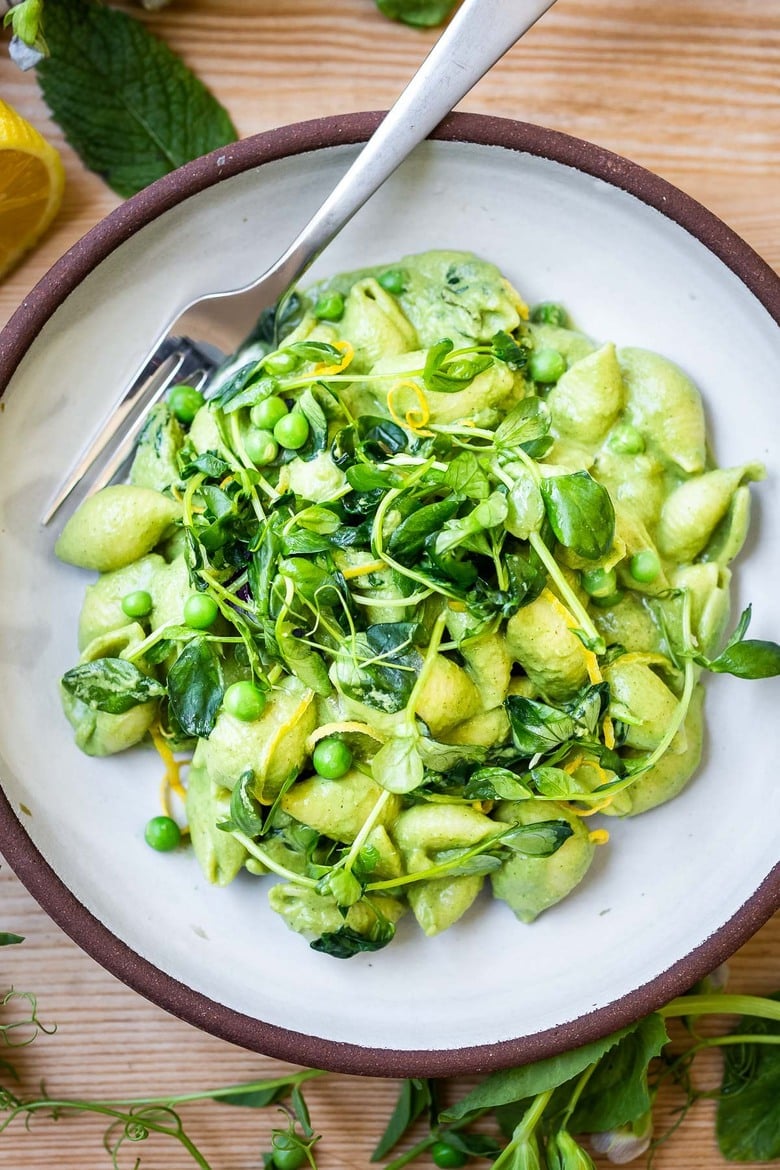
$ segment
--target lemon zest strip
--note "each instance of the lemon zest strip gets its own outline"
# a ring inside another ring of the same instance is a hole
[[[339,374],[345,370],[351,363],[354,357],[354,348],[347,340],[338,340],[334,342],[334,347],[343,354],[342,360],[338,364],[318,363],[314,366],[313,374],[324,376]]]
[[[342,570],[341,573],[344,579],[349,580],[364,575],[384,570],[388,567],[385,562],[380,560],[375,560],[362,565],[356,566]]]
[[[430,419],[430,408],[424,393],[418,384],[411,380],[403,380],[394,384],[388,392],[386,398],[388,410],[394,422],[401,426],[405,425],[417,435],[429,438],[433,433],[425,428]],[[393,401],[396,394],[402,389],[408,389],[412,391],[416,398],[418,405],[416,409],[413,407],[406,411],[403,420],[399,415]]]

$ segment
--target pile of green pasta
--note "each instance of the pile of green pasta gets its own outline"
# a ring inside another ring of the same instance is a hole
[[[702,668],[757,678],[780,671],[778,646],[745,639],[749,610],[719,655],[729,608],[729,564],[743,544],[749,522],[749,483],[764,474],[758,464],[720,470],[708,459],[700,393],[679,367],[652,352],[592,343],[555,303],[529,310],[496,267],[467,253],[437,251],[330,280],[264,314],[253,337],[215,377],[206,397],[181,386],[153,412],[140,438],[129,481],[93,495],[69,520],[56,546],[60,558],[101,574],[88,586],[79,621],[80,662],[62,680],[63,706],[83,752],[104,756],[152,739],[166,760],[192,758],[186,774],[186,817],[194,853],[209,880],[224,886],[242,872],[281,878],[265,884],[272,907],[317,949],[342,958],[387,945],[406,911],[432,936],[466,914],[485,883],[526,923],[564,897],[584,878],[610,818],[639,814],[677,795],[699,765],[702,741]],[[177,844],[180,830],[168,814],[146,838],[163,850]]]

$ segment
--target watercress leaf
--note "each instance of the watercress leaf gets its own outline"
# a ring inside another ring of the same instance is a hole
[[[455,745],[445,744],[423,735],[417,740],[417,748],[420,756],[425,766],[433,771],[441,773],[449,773],[459,765],[466,763],[477,764],[483,763],[488,754],[488,749],[481,745]]]
[[[166,690],[156,680],[145,675],[132,663],[122,658],[101,658],[90,662],[83,663],[65,673],[60,682],[64,690],[93,709],[115,715],[122,714],[141,704],[164,695]]]
[[[220,481],[230,472],[230,465],[213,451],[207,451],[184,463],[181,468],[181,474],[184,479],[189,478],[193,475],[201,473],[212,479]]]
[[[378,416],[364,415],[357,419],[356,426],[358,438],[364,453],[369,458],[381,460],[405,450],[408,444],[409,436],[400,426],[390,420]]]
[[[426,1109],[430,1108],[432,1101],[431,1087],[429,1080],[412,1078],[402,1081],[396,1104],[383,1134],[373,1151],[370,1160],[376,1162],[383,1160],[402,1138],[408,1130]]]
[[[586,559],[594,560],[605,556],[611,548],[614,536],[615,514],[608,491],[585,470],[543,479],[540,486],[547,516],[558,542]]]
[[[780,1097],[780,1045],[748,1043],[723,1048],[724,1070],[716,1118],[716,1134],[721,1153],[730,1161],[768,1162],[780,1157],[780,1110],[776,1107]],[[735,1026],[734,1032],[741,1035],[780,1035],[780,1022],[744,1016]],[[770,998],[780,999],[780,992]]]
[[[247,407],[253,406],[277,394],[281,386],[277,379],[262,372],[262,366],[258,363],[248,379],[241,385],[236,384],[233,378],[229,379],[220,390],[217,401],[226,415]]]
[[[24,937],[10,932],[0,932],[0,946],[13,945],[22,943],[24,941]]]
[[[500,330],[492,339],[491,346],[493,354],[500,360],[504,362],[514,370],[523,370],[527,364],[530,350],[528,344],[525,340],[517,341],[508,333]]]
[[[181,165],[235,140],[238,135],[226,111],[177,55],[139,21],[122,12],[92,0],[71,0],[67,3],[47,4],[45,32],[51,55],[40,63],[36,72],[47,106],[86,166],[101,175],[120,196],[127,197]]]
[[[281,543],[281,551],[285,557],[316,554],[327,551],[331,548],[332,543],[328,536],[319,534],[301,529],[295,529],[283,535]]]
[[[718,673],[728,673],[744,679],[754,679],[772,677],[780,674],[780,645],[772,641],[751,639],[734,642],[725,648],[718,657],[708,663],[708,670]]]
[[[650,1109],[652,1102],[648,1087],[648,1067],[651,1060],[658,1056],[669,1040],[663,1018],[654,1013],[640,1021],[635,1028],[604,1055],[586,1084],[568,1124],[571,1130],[578,1133],[604,1132],[626,1124],[643,1115]]]
[[[549,820],[514,826],[510,831],[501,835],[501,844],[523,855],[534,857],[547,857],[555,853],[573,834],[573,829],[566,820]]]
[[[199,490],[208,511],[214,519],[220,519],[236,512],[236,504],[229,494],[214,484],[204,483]]]
[[[330,606],[337,604],[343,592],[339,589],[336,576],[306,557],[295,556],[280,559],[278,563],[278,572],[293,583],[297,591],[309,602],[322,606]]]
[[[342,926],[336,931],[326,932],[319,938],[310,943],[311,948],[332,957],[345,959],[350,958],[361,952],[374,952],[388,945],[395,933],[394,927],[388,920],[380,924],[382,929],[373,932],[373,937],[363,935],[347,925]]]
[[[318,363],[322,362],[327,364],[340,363],[344,355],[336,347],[326,342],[312,341],[301,341],[290,344],[284,348],[284,352],[292,354],[304,360]]]
[[[377,8],[390,19],[401,22],[411,26],[424,27],[433,27],[442,24],[455,6],[457,0],[375,0]]]
[[[218,828],[228,831],[238,830],[250,837],[260,836],[264,828],[264,812],[255,795],[254,788],[255,775],[253,769],[247,769],[239,778],[231,792],[229,821],[218,824]]]
[[[426,538],[432,533],[439,531],[444,523],[454,516],[461,502],[460,497],[450,496],[445,499],[428,505],[424,505],[405,518],[393,532],[388,543],[388,551],[397,559],[407,559],[413,557],[422,551]]]
[[[309,388],[299,397],[297,405],[308,421],[310,430],[304,457],[309,459],[326,448],[328,425],[324,410]]]
[[[417,737],[411,735],[392,737],[375,755],[372,762],[372,773],[375,780],[380,786],[393,793],[401,795],[411,792],[422,784],[424,777],[423,763],[417,748]]]
[[[505,526],[511,534],[523,540],[528,540],[531,533],[540,530],[545,514],[544,504],[540,490],[536,482],[529,472],[524,472],[517,475],[508,496],[508,508]]]
[[[630,1025],[612,1034],[560,1055],[553,1056],[521,1067],[501,1071],[491,1074],[462,1099],[446,1109],[440,1116],[444,1122],[460,1121],[472,1114],[485,1109],[490,1109],[532,1097],[570,1081],[609,1051],[638,1025]]]
[[[387,490],[402,483],[402,479],[389,468],[381,467],[371,464],[359,463],[348,468],[345,474],[348,482],[353,489],[359,492],[363,492],[378,489]]]
[[[533,700],[517,695],[509,695],[504,704],[509,717],[513,740],[522,756],[530,757],[538,753],[545,753],[574,737],[577,730],[577,723],[570,713],[563,709],[550,706],[538,700]]]
[[[551,420],[549,409],[543,401],[534,397],[525,398],[513,408],[496,429],[495,440],[497,446],[511,449],[540,439],[546,436],[550,430]]]
[[[510,800],[514,801],[526,799],[533,795],[532,790],[520,780],[516,774],[505,768],[491,766],[477,769],[470,777],[464,789],[464,795],[467,799],[482,800]]]
[[[532,769],[529,775],[538,793],[557,800],[570,800],[587,791],[574,777],[562,769],[555,767],[543,766]]]
[[[333,689],[325,662],[319,653],[293,634],[287,624],[283,623],[275,628],[275,641],[279,652],[288,668],[304,685],[323,697],[329,695]]]
[[[454,458],[448,465],[442,482],[454,492],[471,499],[482,500],[487,499],[491,492],[490,481],[477,456],[471,451],[463,451]]]
[[[203,636],[192,640],[182,651],[171,667],[168,676],[169,701],[174,716],[186,734],[199,737],[207,737],[213,729],[223,696],[224,686],[220,661],[211,643]]]

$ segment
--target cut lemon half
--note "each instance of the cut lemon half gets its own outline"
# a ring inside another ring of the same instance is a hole
[[[64,184],[64,173],[59,154],[32,125],[0,99],[0,279],[4,276],[39,239],[51,222],[60,207]]]

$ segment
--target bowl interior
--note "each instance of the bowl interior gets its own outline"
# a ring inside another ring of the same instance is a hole
[[[4,548],[0,572],[0,774],[7,799],[33,844],[76,901],[62,901],[42,869],[35,891],[78,941],[129,982],[191,1020],[254,1048],[310,1063],[369,1072],[460,1070],[514,1061],[588,1038],[588,1029],[604,1032],[687,985],[741,941],[726,927],[776,866],[780,789],[775,780],[779,683],[709,679],[706,757],[699,774],[676,801],[630,822],[609,822],[611,837],[581,888],[531,926],[520,925],[505,906],[485,897],[456,928],[431,941],[405,919],[391,948],[343,963],[313,952],[266,907],[266,884],[247,877],[224,890],[208,888],[190,854],[156,855],[143,842],[143,825],[155,806],[160,771],[155,754],[139,751],[106,760],[87,759],[76,749],[58,703],[57,678],[76,660],[76,619],[88,575],[58,563],[52,553],[56,527],[43,529],[38,520],[51,492],[172,310],[204,291],[241,285],[275,257],[341,175],[357,148],[335,145],[253,167],[185,199],[134,234],[86,277],[49,319],[10,381],[0,417],[0,496]],[[769,477],[755,489],[753,532],[736,574],[734,607],[753,601],[755,636],[769,636],[778,611],[776,586],[780,537],[776,436],[780,427],[778,330],[768,312],[731,270],[690,233],[636,196],[552,158],[469,142],[433,141],[420,148],[323,255],[312,276],[395,259],[406,253],[437,247],[471,250],[497,263],[527,299],[564,301],[579,327],[598,339],[657,350],[681,364],[703,391],[713,450],[722,465],[763,458]],[[234,311],[200,309],[201,333],[236,340],[242,330]],[[776,871],[763,915],[780,901]],[[345,1056],[339,1045],[358,1046],[364,1057]],[[118,941],[113,951],[90,916]],[[121,943],[149,963],[137,965]]]

